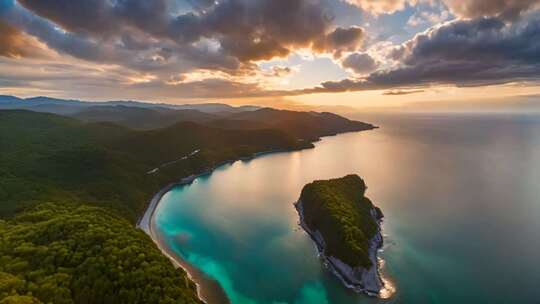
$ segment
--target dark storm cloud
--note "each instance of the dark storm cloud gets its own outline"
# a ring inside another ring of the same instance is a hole
[[[162,31],[167,22],[167,4],[166,0],[155,0],[151,1],[143,0],[119,0],[114,2],[103,0],[87,0],[83,1],[61,0],[19,0],[18,3],[32,11],[36,14],[52,21],[68,31],[72,32],[92,34],[102,36],[118,32],[128,25],[145,31],[154,32]]]
[[[166,73],[184,71],[196,68],[207,68],[228,71],[240,71],[242,65],[237,59],[202,45],[178,45],[172,42],[156,39],[146,33],[145,35],[132,31],[119,31],[118,36],[111,36],[112,31],[108,31],[106,36],[101,37],[91,34],[61,30],[58,25],[44,18],[40,17],[20,6],[14,6],[2,17],[5,21],[42,41],[50,48],[62,54],[66,54],[77,58],[102,64],[114,64],[140,71],[150,71]]]
[[[20,0],[18,3],[38,15],[52,21],[68,31],[74,32],[95,33],[100,33],[105,34],[113,29],[113,20],[107,12],[107,6],[105,1],[99,0],[71,1],[69,0]]]
[[[440,26],[418,35],[395,50],[392,57],[401,63],[399,67],[388,71],[377,71],[360,80],[348,79],[340,81],[322,83],[321,86],[303,91],[304,93],[354,91],[362,90],[385,89],[404,87],[417,87],[438,84],[448,84],[460,86],[475,86],[505,83],[524,80],[535,81],[540,80],[540,16],[519,23],[507,24],[497,18],[482,18],[470,20],[459,20]]]
[[[405,76],[411,73],[418,72],[417,79],[421,81],[447,81],[459,83],[467,81],[501,81],[527,77],[537,78],[540,74],[540,16],[525,22],[513,24],[506,24],[497,18],[485,18],[457,21],[416,36],[415,38],[401,46],[398,50],[401,56],[400,60],[405,64],[404,68],[388,73],[379,73],[372,76],[373,80],[382,81],[401,82],[401,74]]]
[[[78,36],[69,32],[65,33],[59,31],[50,23],[43,19],[38,17],[19,7],[14,7],[5,18],[7,22],[14,26],[23,30],[30,35],[37,37],[51,48],[60,52],[69,54],[78,58],[93,61],[103,61],[107,62],[115,59],[113,54],[107,52],[105,48],[101,46],[96,42],[87,38]]]
[[[286,56],[295,48],[308,47],[316,40],[331,29],[332,22],[330,12],[316,1],[300,0],[281,1],[267,0],[248,1],[244,0],[227,0],[221,2],[205,14],[200,15],[188,14],[180,16],[175,20],[171,28],[174,33],[172,37],[182,42],[196,41],[202,37],[218,39],[224,52],[238,58],[242,61],[260,60]]]
[[[192,45],[206,38],[217,42],[219,54],[224,58],[233,57],[242,63],[286,56],[296,49],[313,47],[316,51],[338,54],[343,51],[351,51],[357,48],[363,37],[363,30],[358,27],[333,29],[333,14],[328,5],[323,5],[317,0],[293,0],[285,1],[263,0],[225,0],[215,4],[209,1],[192,1],[193,6],[204,7],[204,12],[192,12],[176,16],[169,15],[168,0],[120,0],[116,1],[98,0],[79,1],[65,0],[19,0],[20,4],[35,14],[52,22],[65,30],[70,34],[84,40],[92,40],[109,46],[118,47],[114,42],[121,41],[121,47],[143,49],[155,48],[158,41],[174,44],[176,49],[186,48],[188,54]]]

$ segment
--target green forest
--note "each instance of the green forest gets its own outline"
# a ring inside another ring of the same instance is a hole
[[[163,255],[147,235],[135,228],[136,221],[142,215],[151,196],[167,183],[177,181],[183,177],[206,170],[224,161],[247,157],[256,152],[275,150],[291,150],[312,147],[311,143],[302,141],[280,130],[265,129],[243,130],[222,129],[189,122],[181,122],[162,129],[136,131],[109,123],[84,123],[78,120],[57,115],[18,110],[0,111],[0,303],[199,303],[193,283]],[[201,150],[197,154],[164,167],[153,174],[146,173],[164,163],[176,160],[194,151]]]
[[[200,303],[196,296],[195,287],[182,270],[174,268],[142,231],[133,228],[132,224],[125,219],[110,212],[106,209],[82,204],[77,204],[67,199],[63,201],[41,203],[7,221],[0,221],[0,303],[55,303],[59,304],[78,303]]]
[[[300,199],[302,201],[304,220],[310,231],[319,231],[322,235],[326,244],[325,249],[325,255],[335,257],[353,267],[360,266],[369,269],[372,265],[368,255],[368,241],[374,237],[378,230],[378,224],[371,214],[371,211],[374,207],[380,219],[383,213],[365,196],[366,186],[364,181],[357,175],[348,175],[341,178],[315,181],[303,187]]]

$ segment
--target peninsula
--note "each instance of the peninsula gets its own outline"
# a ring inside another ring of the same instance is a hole
[[[270,109],[235,108],[221,104],[218,113],[179,109],[139,103],[121,107],[107,103],[94,110],[91,103],[38,98],[40,106],[33,107],[35,100],[30,101],[0,96],[0,107],[14,108],[0,111],[0,240],[0,283],[0,303],[7,303],[143,303],[202,303],[196,284],[208,284],[197,279],[194,271],[172,259],[157,241],[134,227],[147,227],[157,200],[151,200],[155,193],[164,193],[167,185],[191,180],[200,174],[207,174],[223,163],[249,158],[271,151],[290,151],[315,147],[312,143],[319,137],[338,133],[374,129],[372,125],[350,120],[330,113],[299,112]],[[92,109],[91,119],[76,111]],[[209,106],[192,105],[205,111]],[[136,121],[141,128],[133,128]]]
[[[341,178],[315,181],[304,186],[299,200],[295,205],[300,216],[300,224],[316,244],[318,251],[324,262],[335,275],[349,288],[357,292],[362,292],[372,296],[378,296],[383,286],[383,282],[379,274],[377,258],[377,251],[382,247],[383,241],[380,224],[383,217],[381,210],[377,207],[365,196],[366,186],[364,181],[357,175],[348,175]]]

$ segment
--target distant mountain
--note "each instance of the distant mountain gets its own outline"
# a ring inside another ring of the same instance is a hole
[[[232,121],[247,121],[256,122],[270,128],[282,130],[299,138],[310,140],[314,140],[322,136],[334,135],[338,133],[373,129],[376,127],[370,124],[351,120],[335,114],[326,112],[321,113],[317,112],[302,112],[283,110],[278,110],[270,108],[265,108],[254,111],[236,113],[227,117]]]
[[[230,105],[215,103],[179,105],[156,104],[128,101],[92,102],[87,102],[75,100],[66,100],[44,97],[38,97],[23,99],[11,96],[0,96],[0,109],[22,109],[70,116],[89,123],[106,122],[115,124],[133,129],[145,130],[169,127],[180,122],[195,122],[206,126],[232,130],[253,130],[270,129],[279,130],[299,140],[312,141],[324,136],[333,135],[338,133],[374,129],[373,125],[348,119],[338,115],[326,112],[302,112],[250,106],[234,107]]]
[[[0,95],[0,106],[6,105],[14,103],[21,102],[24,100],[19,98],[18,97],[5,95]]]
[[[348,119],[332,113],[304,112],[299,112],[267,108],[251,111],[214,114],[207,113],[196,110],[174,110],[160,107],[150,108],[143,108],[120,106],[99,106],[86,109],[74,115],[74,117],[87,122],[110,122],[134,129],[140,129],[144,130],[168,127],[181,122],[196,122],[206,126],[234,130],[253,130],[270,129],[279,130],[299,139],[310,141],[316,140],[322,136],[334,135],[338,133],[374,129],[373,125]]]
[[[217,103],[193,104],[188,104],[178,105],[162,103],[151,103],[135,101],[116,101],[94,102],[75,100],[69,100],[59,99],[41,96],[23,99],[14,96],[0,95],[0,109],[23,109],[64,115],[69,114],[74,114],[79,112],[86,108],[98,106],[119,106],[143,108],[153,108],[157,107],[178,110],[195,110],[206,113],[217,114],[224,114],[236,113],[260,109],[260,107],[254,106],[244,106],[236,107],[225,104]]]
[[[24,99],[12,96],[0,96],[0,109],[23,109],[35,111],[65,115],[73,114],[93,104],[91,104],[75,100],[65,100],[46,97],[36,97]]]
[[[204,104],[189,104],[174,106],[174,109],[181,110],[195,110],[208,113],[220,114],[241,113],[239,112],[252,111],[260,109],[262,107],[254,106],[248,106],[250,105],[236,107],[225,104],[217,103],[206,103]]]
[[[157,107],[151,108],[130,107],[121,105],[115,106],[96,106],[87,108],[71,116],[83,121],[90,122],[111,122],[134,129],[154,129],[169,126],[179,122],[198,122],[202,123],[217,119],[216,115],[196,110],[187,109],[185,110],[175,110]]]

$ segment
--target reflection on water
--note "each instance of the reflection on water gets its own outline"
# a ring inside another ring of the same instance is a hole
[[[156,213],[156,230],[175,252],[219,282],[233,303],[436,303],[529,303],[540,296],[537,284],[540,280],[540,243],[538,239],[540,208],[540,119],[532,116],[423,116],[366,117],[365,120],[382,126],[379,130],[328,137],[317,143],[315,149],[268,155],[246,162],[238,162],[221,168],[209,176],[198,179],[192,185],[174,189],[164,197]],[[310,240],[298,227],[298,217],[293,205],[303,185],[316,179],[337,177],[356,172],[365,179],[368,186],[367,194],[385,213],[384,273],[397,289],[390,299],[376,299],[354,294],[343,288],[335,278],[322,268]]]

